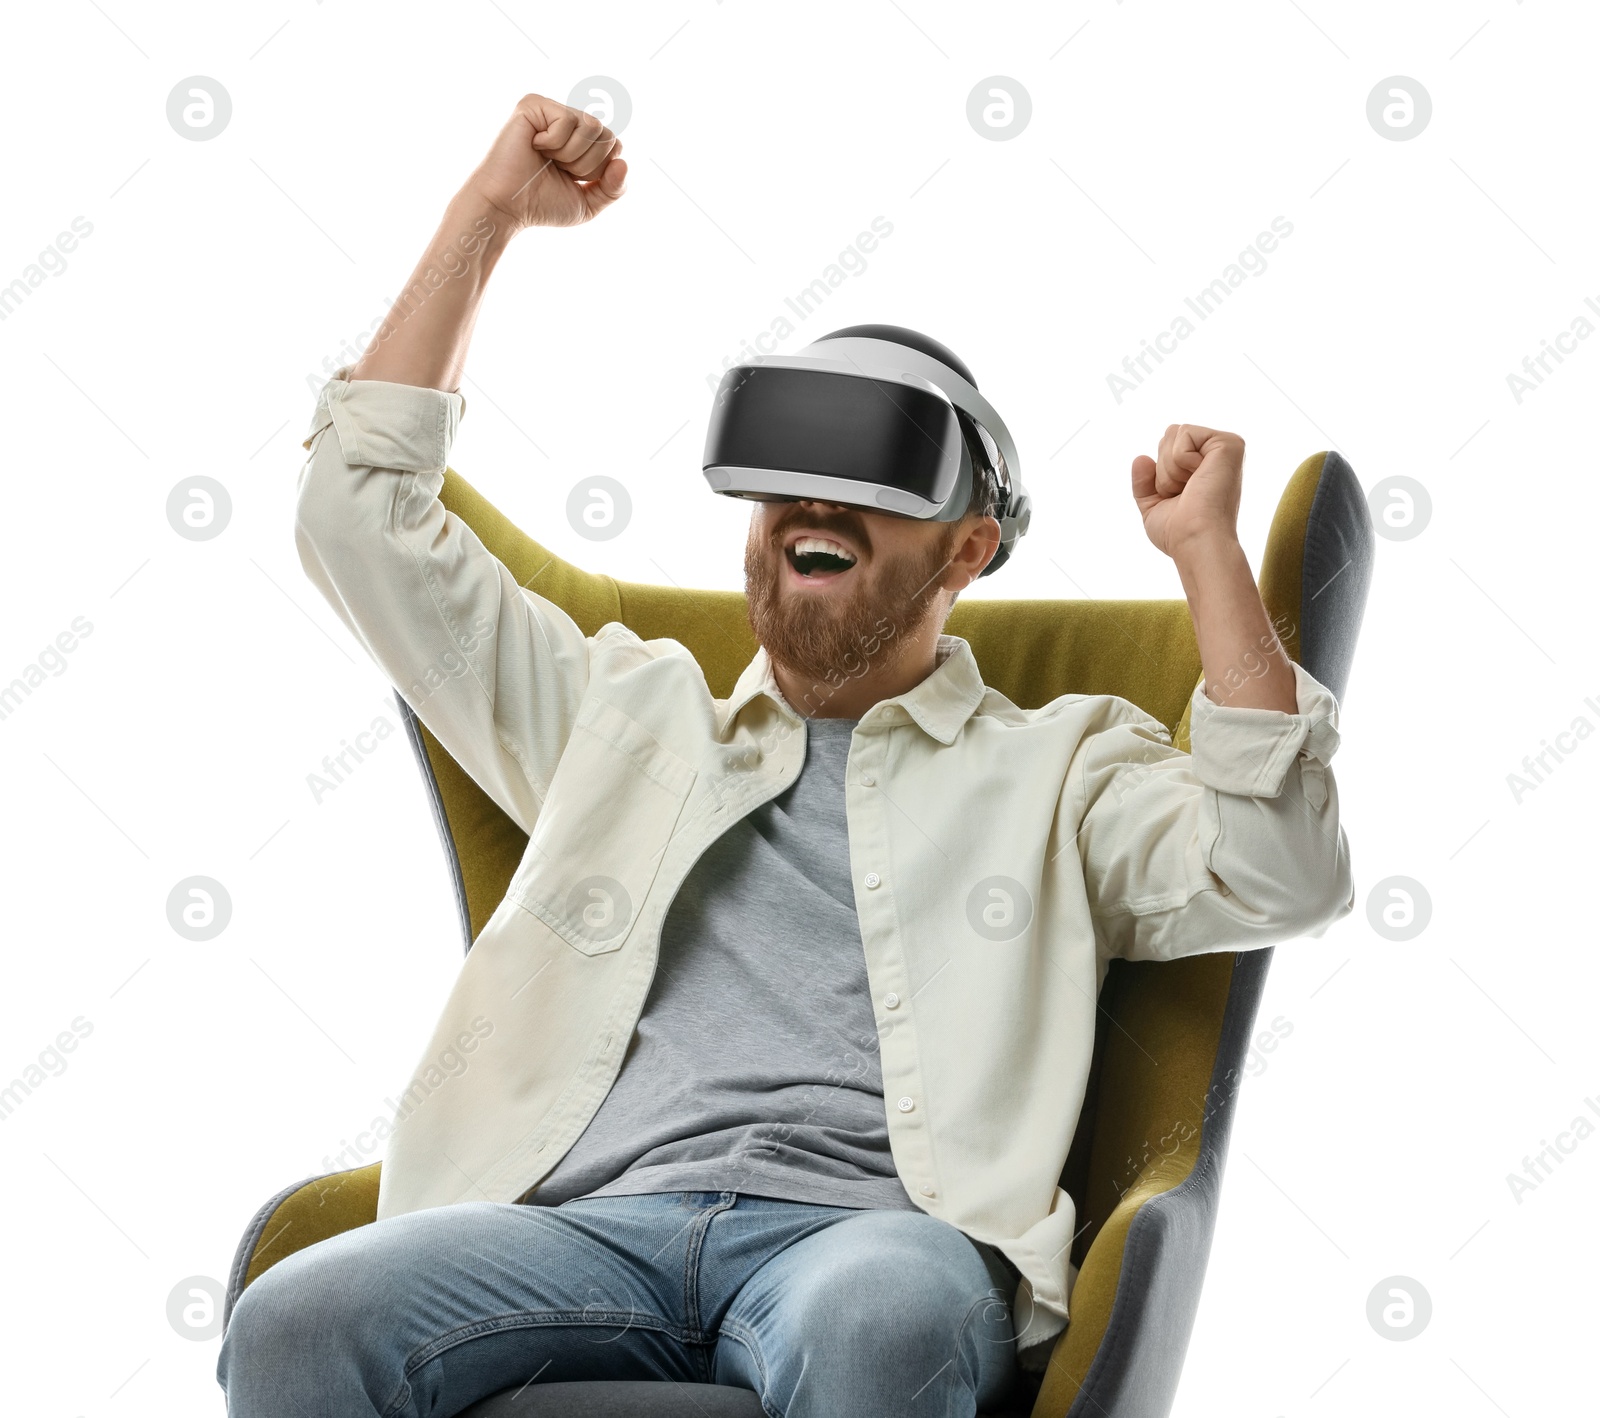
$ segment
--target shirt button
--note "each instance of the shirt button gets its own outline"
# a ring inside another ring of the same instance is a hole
[[[893,1009],[899,1007],[900,999],[897,993],[891,992],[884,997],[883,1002],[886,1008]]]
[[[861,779],[862,784],[869,787],[876,785],[876,777],[869,773],[863,775]]]
[[[904,1096],[898,1099],[897,1107],[903,1112],[908,1112],[912,1111],[915,1105],[913,1099],[908,1096]]]
[[[934,1194],[934,1189],[931,1185],[923,1184],[918,1188],[922,1195],[932,1197]]]
[[[881,883],[881,878],[879,874],[875,872],[870,872],[865,875],[864,882],[869,889],[877,888]]]

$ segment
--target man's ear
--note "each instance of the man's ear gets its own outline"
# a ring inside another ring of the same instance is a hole
[[[971,525],[965,529],[958,544],[954,560],[970,570],[974,581],[998,552],[1000,544],[1000,523],[993,515],[969,518]]]

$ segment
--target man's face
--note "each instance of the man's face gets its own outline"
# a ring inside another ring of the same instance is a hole
[[[752,517],[745,558],[747,611],[752,630],[771,658],[817,683],[858,672],[863,660],[879,665],[891,664],[902,646],[947,606],[941,579],[949,572],[951,554],[967,527],[965,521],[938,523],[902,518],[835,503],[808,501],[758,503]]]

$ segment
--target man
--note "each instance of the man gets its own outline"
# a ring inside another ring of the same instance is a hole
[[[529,94],[454,200],[405,297],[365,354],[321,391],[300,483],[296,535],[307,573],[452,755],[531,838],[505,898],[473,945],[387,1141],[377,1220],[289,1255],[242,1292],[217,1369],[233,1415],[444,1415],[523,1383],[607,1377],[726,1383],[754,1389],[772,1418],[989,1412],[1044,1362],[1068,1315],[1074,1208],[1058,1182],[1084,1094],[1099,986],[1111,957],[1156,960],[1318,934],[1353,907],[1350,867],[1329,760],[1338,743],[1335,699],[1279,647],[1235,532],[1244,449],[1233,434],[1176,426],[1131,471],[1147,535],[1174,560],[1190,604],[1207,682],[1194,696],[1191,757],[1172,748],[1164,728],[1124,699],[1074,695],[1025,711],[982,683],[968,645],[942,631],[954,598],[990,566],[1001,543],[991,480],[975,476],[970,505],[942,523],[808,499],[755,502],[746,552],[749,617],[760,647],[728,699],[715,699],[685,648],[609,623],[589,637],[557,605],[517,581],[439,501],[469,337],[489,273],[516,231],[587,221],[623,195],[622,144],[592,116]],[[909,331],[873,327],[961,375],[971,375],[945,347]]]

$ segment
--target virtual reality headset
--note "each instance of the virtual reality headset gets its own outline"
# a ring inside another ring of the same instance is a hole
[[[1006,561],[1032,518],[1030,499],[1023,488],[1014,444],[1002,418],[978,391],[969,369],[944,345],[912,330],[890,325],[859,325],[835,331],[789,355],[758,356],[729,368],[718,385],[703,454],[703,473],[711,489],[723,495],[765,501],[819,500],[927,521],[956,522],[967,512],[975,479],[991,480],[1002,542],[982,574],[987,575]]]

